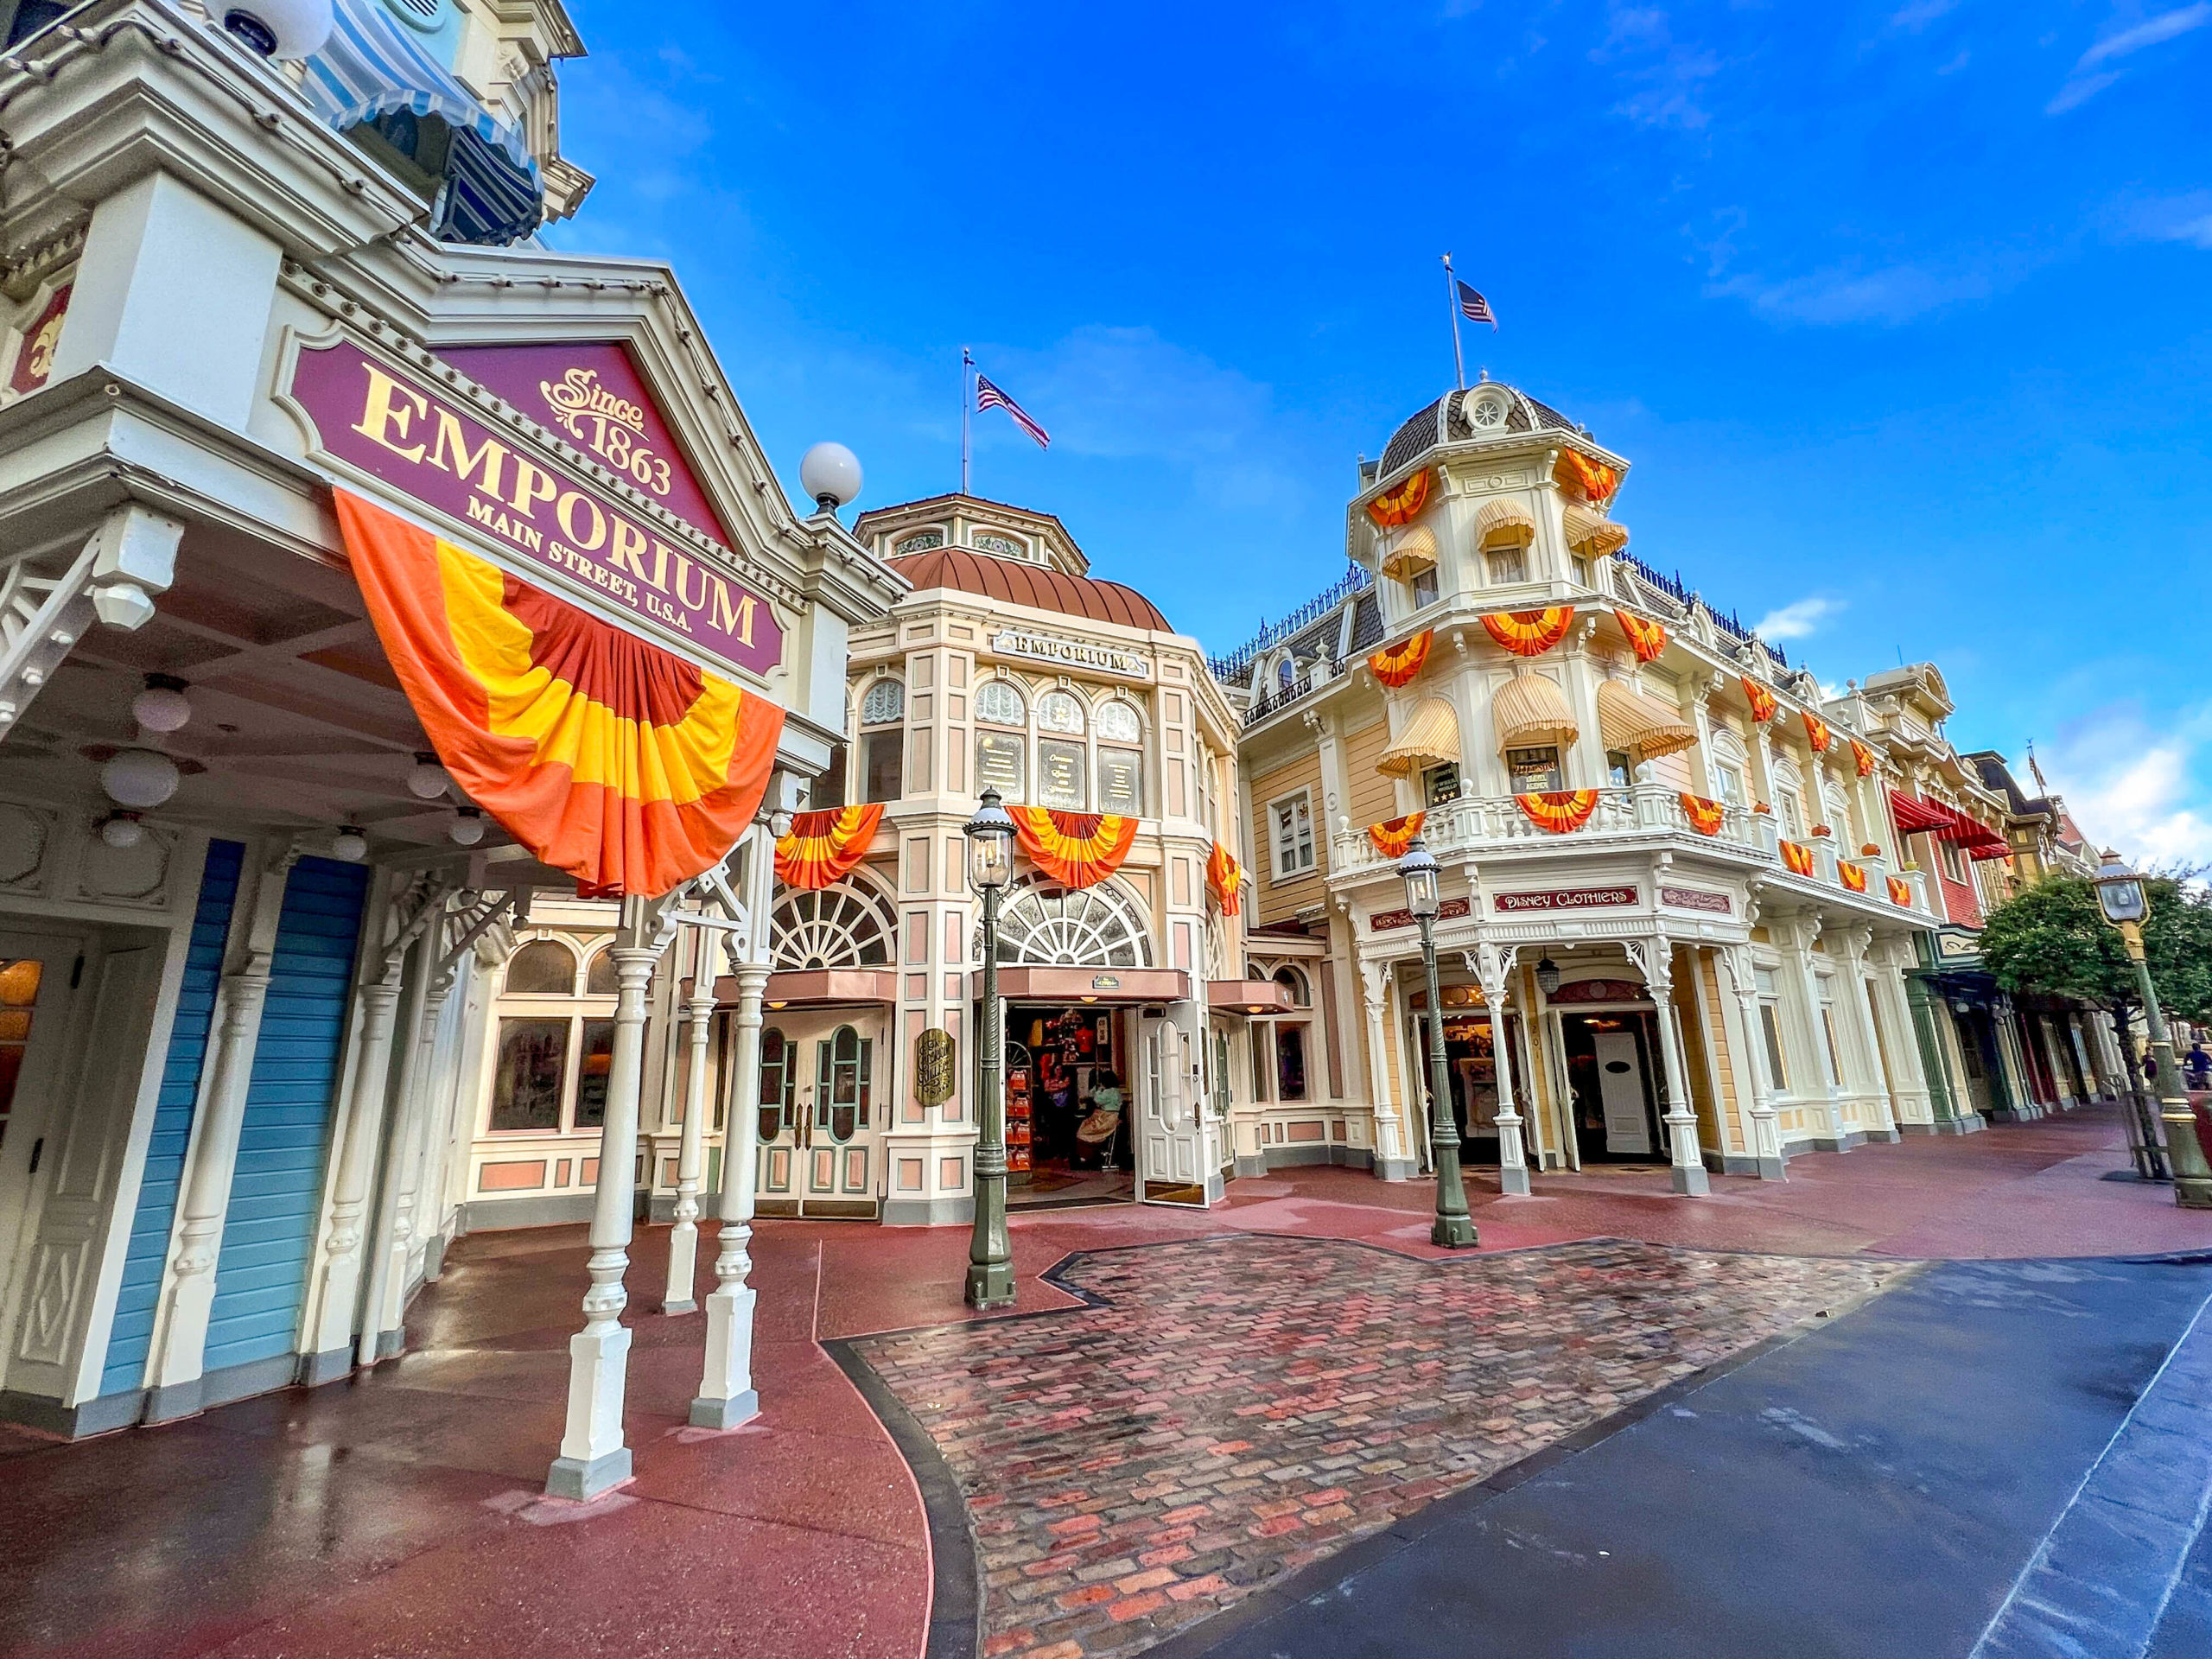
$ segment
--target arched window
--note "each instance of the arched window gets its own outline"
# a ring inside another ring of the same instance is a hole
[[[776,903],[772,918],[774,966],[780,970],[829,969],[887,966],[897,928],[890,912],[872,892],[849,880],[817,892],[786,890]]]
[[[1296,678],[1296,669],[1294,659],[1286,655],[1277,664],[1276,675],[1278,689],[1281,692],[1288,693],[1294,689]]]
[[[1039,731],[1078,735],[1084,732],[1086,724],[1082,702],[1070,692],[1055,690],[1039,697],[1037,707],[1037,720]]]
[[[888,677],[874,680],[863,696],[861,711],[862,731],[860,742],[865,803],[895,802],[903,791],[903,721],[906,705],[903,682]]]
[[[869,686],[862,700],[861,720],[863,727],[894,723],[904,720],[905,697],[903,683],[898,678],[880,677]]]
[[[982,682],[976,690],[975,709],[976,719],[988,723],[1020,727],[1026,721],[1026,706],[1021,693],[1013,683],[1005,679],[993,678]]]
[[[1304,976],[1294,967],[1286,966],[1277,969],[1273,976],[1273,982],[1287,989],[1294,1007],[1305,1007],[1311,1006],[1310,988]]]
[[[615,996],[619,990],[614,958],[611,948],[600,951],[590,962],[585,994],[593,996]]]
[[[1116,698],[1105,702],[1097,710],[1097,731],[1101,741],[1109,743],[1136,744],[1141,741],[1141,722],[1136,709],[1125,701]]]
[[[760,1084],[758,1122],[759,1139],[765,1143],[775,1140],[779,1134],[791,1126],[791,1113],[792,1092],[792,1047],[778,1027],[769,1027],[761,1031]]]
[[[1009,898],[1000,919],[999,961],[1009,965],[1058,965],[1100,968],[1144,968],[1152,966],[1152,950],[1143,921],[1132,903],[1110,882],[1072,892],[1053,884],[1037,882],[1015,891]]]
[[[868,1127],[871,1093],[872,1041],[861,1038],[854,1027],[840,1026],[827,1043],[817,1044],[817,1071],[815,1103],[815,1127],[841,1143],[849,1140],[857,1128]]]
[[[576,955],[566,945],[553,940],[538,940],[523,945],[512,957],[507,968],[504,988],[507,995],[546,995],[565,996],[575,995]]]
[[[1082,739],[1088,722],[1081,700],[1065,690],[1052,690],[1039,697],[1035,709],[1039,732],[1034,798],[1037,804],[1052,808],[1078,811],[1089,810],[1090,754]]]

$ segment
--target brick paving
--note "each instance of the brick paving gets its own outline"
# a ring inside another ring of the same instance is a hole
[[[1090,1252],[1073,1257],[1052,1276],[1094,1306],[873,1337],[853,1344],[930,1433],[965,1494],[983,1576],[986,1659],[1103,1659],[1139,1651],[1249,1592],[1580,1430],[1670,1382],[1895,1282],[1910,1266],[1873,1260],[1712,1254],[1611,1239],[1432,1262],[1338,1240],[1239,1235]]]

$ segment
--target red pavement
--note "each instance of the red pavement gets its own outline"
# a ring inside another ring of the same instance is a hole
[[[447,1274],[412,1310],[409,1354],[350,1382],[246,1401],[181,1423],[69,1446],[0,1428],[0,1558],[10,1561],[10,1595],[0,1599],[0,1653],[89,1656],[563,1655],[692,1650],[914,1659],[929,1607],[929,1538],[915,1484],[886,1433],[817,1340],[960,1320],[964,1230],[899,1231],[854,1224],[766,1223],[756,1236],[760,1419],[727,1435],[682,1426],[698,1373],[702,1317],[659,1317],[665,1230],[647,1230],[633,1249],[629,1431],[639,1476],[624,1491],[581,1508],[540,1500],[537,1491],[561,1433],[567,1346],[584,1281],[581,1229],[481,1235],[456,1244]],[[2126,1164],[2117,1118],[2106,1108],[2065,1118],[1794,1160],[1785,1185],[1716,1177],[1710,1201],[1674,1198],[1663,1172],[1538,1177],[1535,1198],[1472,1194],[1485,1249],[1599,1236],[1779,1254],[1993,1256],[2141,1254],[2212,1248],[2212,1216],[2176,1210],[2170,1189],[2099,1179]],[[1126,1206],[1018,1217],[1012,1230],[1023,1311],[1072,1305],[1038,1276],[1072,1251],[1233,1231],[1357,1239],[1425,1257],[1430,1188],[1321,1168],[1234,1183],[1229,1204],[1206,1213]]]

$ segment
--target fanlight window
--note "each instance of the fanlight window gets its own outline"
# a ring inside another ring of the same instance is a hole
[[[842,883],[819,892],[786,891],[776,904],[772,915],[775,967],[780,970],[829,969],[886,966],[890,963],[896,925],[887,911],[870,893]]]
[[[576,956],[565,945],[551,940],[540,940],[524,945],[509,961],[504,988],[508,995],[548,995],[567,996],[575,994]]]
[[[1038,882],[1012,894],[1000,917],[999,961],[1003,964],[1136,969],[1152,966],[1152,953],[1143,922],[1130,902],[1109,883],[1075,891]]]
[[[877,725],[896,723],[903,719],[905,709],[904,686],[898,679],[887,677],[879,679],[869,687],[863,699],[861,718],[862,725]]]
[[[1085,723],[1083,705],[1073,695],[1064,691],[1052,691],[1041,697],[1038,703],[1038,725],[1040,730],[1076,734],[1084,733]]]
[[[982,683],[976,693],[976,712],[977,719],[988,723],[1020,727],[1026,717],[1025,704],[1020,692],[1010,681],[992,678]]]
[[[894,556],[912,555],[942,547],[945,544],[944,533],[940,530],[932,529],[920,531],[905,537],[897,543],[893,550]]]
[[[1277,969],[1273,976],[1274,982],[1283,987],[1288,993],[1293,1005],[1302,1008],[1311,1005],[1311,995],[1306,978],[1294,968],[1286,966]]]
[[[616,965],[612,949],[608,948],[599,952],[591,961],[587,979],[586,995],[596,996],[615,996],[619,991]]]
[[[1128,703],[1116,699],[1105,703],[1097,710],[1097,726],[1099,737],[1104,741],[1133,744],[1140,741],[1141,734],[1141,721],[1136,710]]]

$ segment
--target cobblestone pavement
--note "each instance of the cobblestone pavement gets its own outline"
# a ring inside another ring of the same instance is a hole
[[[863,1338],[852,1344],[931,1435],[967,1499],[983,1575],[987,1659],[1103,1659],[1140,1650],[1270,1581],[1581,1429],[1661,1387],[1897,1281],[1910,1266],[1869,1260],[1710,1254],[1606,1239],[1447,1262],[1420,1262],[1351,1242],[1244,1235],[1080,1254],[1052,1276],[1095,1306]]]

